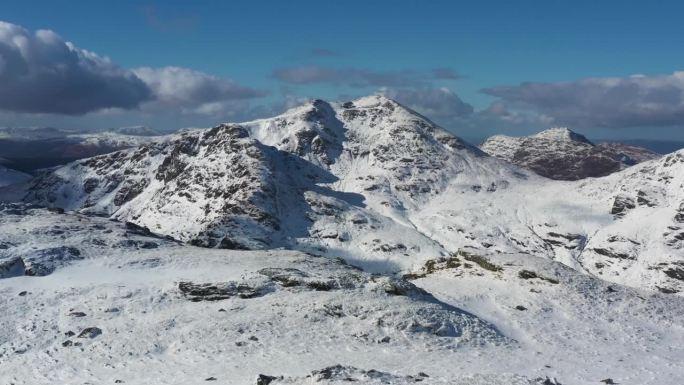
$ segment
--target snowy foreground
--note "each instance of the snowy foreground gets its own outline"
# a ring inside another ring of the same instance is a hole
[[[611,284],[576,271],[555,261],[518,254],[488,255],[486,261],[463,253],[426,266],[408,279],[366,273],[339,260],[284,250],[242,251],[199,248],[145,234],[143,229],[102,218],[28,208],[22,205],[4,205],[0,217],[0,251],[4,261],[21,256],[24,262],[0,269],[0,329],[0,384],[245,384],[372,383],[409,384],[591,384],[610,379],[620,384],[675,384],[684,381],[684,334],[682,297]]]

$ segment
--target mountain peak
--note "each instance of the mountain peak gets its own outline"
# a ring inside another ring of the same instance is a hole
[[[539,132],[531,137],[556,141],[568,141],[579,142],[588,144],[593,145],[586,137],[578,133],[577,133],[566,127],[555,127]]]

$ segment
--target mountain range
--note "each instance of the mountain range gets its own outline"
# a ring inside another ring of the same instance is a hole
[[[0,189],[0,293],[0,363],[11,369],[1,379],[20,384],[29,370],[38,373],[36,383],[85,381],[191,383],[203,381],[268,384],[322,382],[471,384],[652,383],[683,378],[684,330],[681,325],[684,285],[684,150],[661,156],[637,148],[593,143],[568,129],[551,129],[528,138],[493,137],[477,148],[394,100],[375,95],[337,104],[316,99],[271,118],[147,138],[134,146],[37,171],[32,179]],[[112,355],[130,357],[114,368],[106,365]],[[79,373],[84,364],[91,368],[87,375]]]
[[[681,225],[684,151],[670,154],[603,177],[573,183],[552,181],[484,153],[416,113],[385,97],[372,96],[345,103],[328,103],[318,99],[274,118],[186,132],[134,148],[89,158],[46,172],[33,180],[23,198],[26,202],[115,218],[194,245],[234,249],[266,249],[282,247],[331,256],[343,256],[376,271],[413,271],[427,261],[465,250],[479,254],[524,252],[557,260],[582,271],[604,276],[608,280],[633,286],[682,292],[682,282],[667,271],[678,271],[684,235]],[[568,130],[550,130],[534,137],[556,151],[593,144]],[[640,231],[647,223],[652,231]]]

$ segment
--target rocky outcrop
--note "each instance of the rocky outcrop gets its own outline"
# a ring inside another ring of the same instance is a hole
[[[42,276],[50,274],[59,267],[74,261],[83,259],[83,257],[78,249],[74,247],[61,246],[59,247],[47,248],[28,252],[23,258],[25,265],[25,275],[34,276]]]
[[[0,279],[5,278],[9,278],[24,275],[26,267],[22,258],[18,257],[11,257],[4,260],[0,259]]]

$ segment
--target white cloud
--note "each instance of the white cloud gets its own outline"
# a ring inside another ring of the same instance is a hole
[[[266,93],[251,88],[242,86],[231,80],[219,78],[215,76],[186,68],[174,67],[152,68],[144,67],[133,70],[136,75],[145,82],[152,91],[154,102],[169,106],[175,106],[189,110],[208,111],[215,109],[218,104],[225,101],[250,99],[262,96]]]
[[[469,116],[473,113],[473,106],[463,101],[456,93],[445,87],[439,88],[398,89],[383,89],[381,92],[387,96],[405,105],[430,118],[447,122]]]
[[[684,72],[676,72],[670,75],[654,76],[636,75],[627,77],[605,78],[590,78],[571,82],[543,83],[528,82],[515,86],[495,87],[482,90],[487,94],[498,97],[512,108],[525,109],[553,118],[554,124],[559,124],[585,128],[598,127],[618,128],[625,127],[684,126]]]

